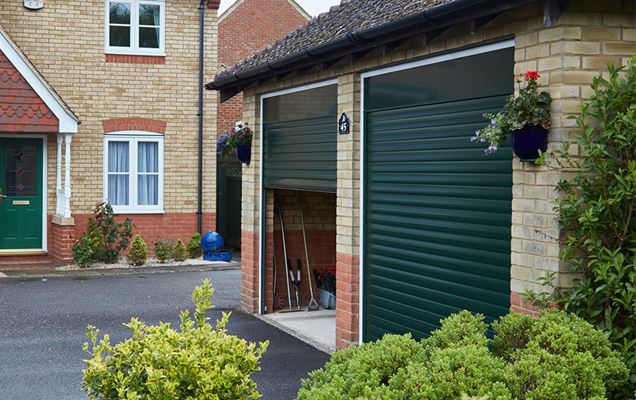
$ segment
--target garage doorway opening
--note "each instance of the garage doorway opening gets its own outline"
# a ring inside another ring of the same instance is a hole
[[[268,222],[266,250],[265,281],[265,290],[266,318],[275,325],[322,350],[331,352],[335,350],[336,328],[335,294],[336,284],[336,194],[323,192],[271,189],[267,191],[268,202],[267,207]],[[319,310],[309,310],[312,288],[314,298],[319,305]]]

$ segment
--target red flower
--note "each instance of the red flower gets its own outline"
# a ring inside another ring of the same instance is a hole
[[[535,80],[535,81],[539,79],[540,75],[538,72],[539,71],[527,71],[525,74],[525,78]]]

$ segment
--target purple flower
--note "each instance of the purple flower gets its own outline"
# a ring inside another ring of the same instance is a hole
[[[492,120],[491,118],[491,125],[493,126],[497,126],[497,120],[493,118]]]

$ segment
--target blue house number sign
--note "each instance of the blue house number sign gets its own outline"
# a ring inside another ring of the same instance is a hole
[[[341,135],[346,135],[350,133],[350,122],[348,116],[344,113],[343,113],[340,118],[338,124],[338,133]]]

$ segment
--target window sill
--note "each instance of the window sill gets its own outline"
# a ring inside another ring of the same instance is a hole
[[[165,210],[161,209],[153,210],[145,210],[137,208],[119,208],[113,205],[113,213],[116,215],[147,215],[145,214],[154,215],[160,215],[165,214]]]
[[[123,54],[105,54],[105,62],[110,63],[119,63],[138,64],[157,65],[161,64],[165,64],[165,55],[145,55]]]

